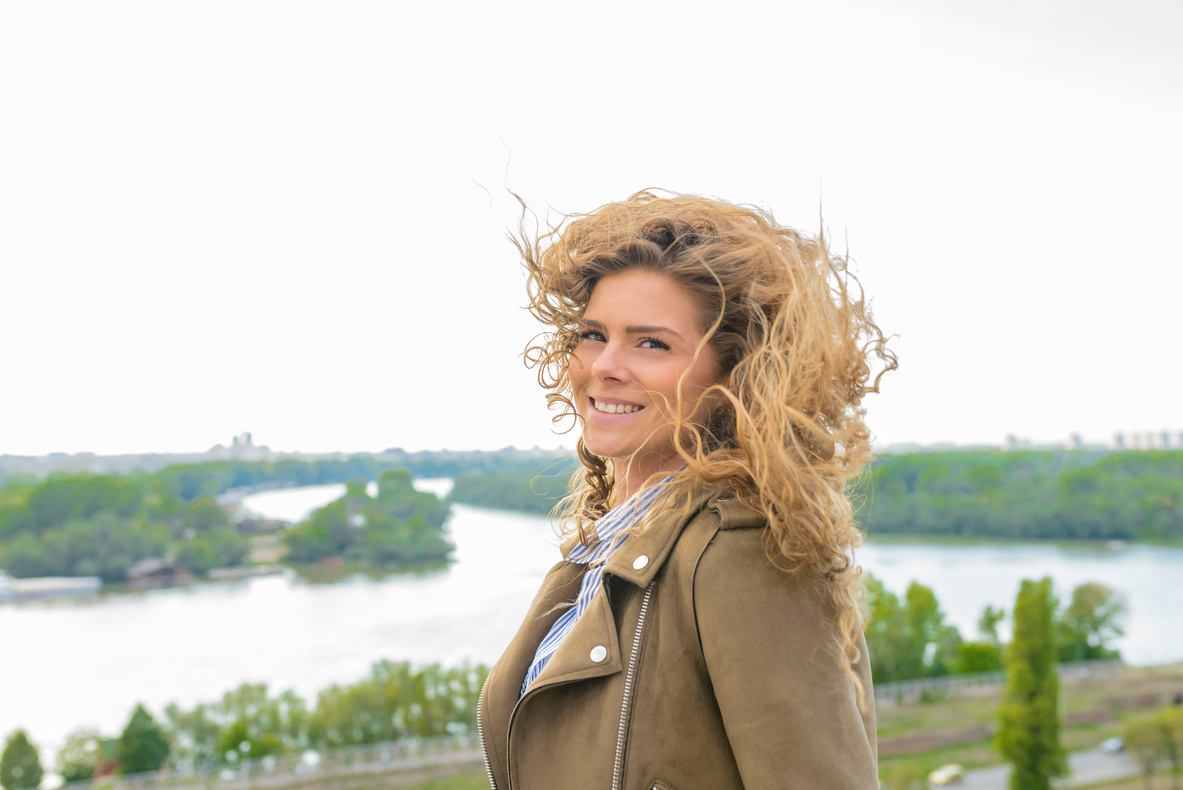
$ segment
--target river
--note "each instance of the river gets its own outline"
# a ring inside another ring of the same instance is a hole
[[[544,518],[455,505],[447,528],[456,544],[455,561],[444,569],[424,572],[349,577],[326,584],[287,571],[279,575],[138,592],[118,591],[78,598],[0,604],[0,739],[19,726],[27,730],[48,763],[67,732],[83,724],[117,735],[138,701],[158,715],[170,700],[185,706],[214,699],[243,682],[266,682],[273,690],[294,689],[314,704],[316,692],[332,684],[357,682],[379,658],[425,663],[493,662],[512,636],[542,577],[558,557],[552,527]],[[1126,660],[1139,665],[1183,660],[1183,550],[1134,545],[1123,547],[1067,547],[1038,544],[949,545],[872,541],[858,550],[858,561],[898,594],[914,579],[933,588],[949,621],[972,639],[981,610],[988,604],[1009,609],[1021,579],[1051,575],[1061,597],[1083,581],[1100,581],[1122,592],[1130,602],[1126,634],[1118,643]],[[342,485],[259,493],[244,500],[245,506],[270,517],[294,519],[341,494]],[[445,493],[451,481],[416,481],[422,489]]]

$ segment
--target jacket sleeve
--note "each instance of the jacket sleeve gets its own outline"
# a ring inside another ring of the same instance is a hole
[[[761,546],[761,528],[720,529],[702,556],[694,579],[694,608],[700,643],[723,723],[746,790],[781,788],[864,790],[878,788],[873,698],[865,644],[859,639],[860,658],[853,668],[864,684],[867,700],[865,713],[860,713],[855,685],[838,663],[837,617],[825,591],[806,577],[784,573],[769,562]]]

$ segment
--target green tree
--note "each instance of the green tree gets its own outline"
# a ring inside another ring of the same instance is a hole
[[[978,621],[978,628],[983,637],[988,641],[996,645],[1000,644],[1000,641],[997,630],[999,625],[1005,618],[1006,613],[1004,609],[996,609],[988,604]]]
[[[17,730],[10,735],[0,758],[0,785],[7,790],[24,790],[38,787],[44,774],[37,749],[29,740],[24,730]]]
[[[1058,704],[1058,677],[1056,673],[1053,616],[1055,605],[1050,577],[1037,582],[1026,579],[1022,582],[1013,612],[1014,624],[1013,639],[1005,658],[1007,680],[996,739],[1000,752],[1012,765],[1009,783],[1010,790],[1051,790],[1051,779],[1064,775],[1067,769],[1065,754],[1061,743]]]
[[[82,728],[70,732],[57,756],[58,771],[65,783],[87,781],[93,778],[101,754],[102,736],[94,729]]]
[[[865,584],[867,593],[867,627],[865,632],[872,663],[872,674],[877,683],[947,674],[955,664],[962,638],[955,627],[946,625],[935,595],[931,589],[916,582],[909,584],[903,603],[877,579],[867,573]]]
[[[174,557],[175,564],[194,576],[203,576],[212,568],[216,567],[218,563],[218,558],[207,537],[196,537],[188,539],[177,545]]]
[[[185,711],[172,702],[165,709],[164,713],[170,730],[175,736],[170,752],[175,763],[190,766],[220,761],[222,757],[217,748],[220,728],[209,704],[198,704],[192,711]]]
[[[965,674],[1000,671],[1003,667],[1001,650],[997,644],[984,641],[963,642],[958,650],[952,667],[955,674]]]
[[[1128,608],[1124,597],[1104,584],[1096,583],[1086,583],[1078,586],[1073,590],[1070,602],[1057,622],[1058,657],[1060,661],[1071,661],[1118,657],[1120,653],[1110,647],[1114,639],[1124,634],[1123,623]]]
[[[1131,755],[1141,770],[1147,790],[1151,788],[1152,777],[1157,773],[1165,758],[1165,746],[1162,727],[1151,717],[1145,716],[1128,722],[1123,731],[1123,738],[1127,752]]]
[[[310,738],[314,744],[331,747],[351,746],[410,737],[432,737],[475,730],[477,701],[488,670],[484,666],[444,669],[435,664],[416,670],[405,662],[380,661],[372,666],[370,675],[359,683],[348,686],[333,686],[321,692],[310,720]]]
[[[1166,707],[1155,714],[1153,720],[1160,730],[1162,741],[1162,753],[1163,761],[1169,765],[1171,772],[1172,790],[1179,790],[1179,784],[1180,772],[1183,767],[1183,708],[1175,707]]]
[[[193,500],[186,509],[184,520],[184,527],[188,537],[203,535],[215,529],[231,527],[231,523],[225,511],[212,496],[204,495]]]
[[[169,753],[169,742],[165,731],[141,705],[137,705],[118,742],[116,751],[121,774],[133,774],[159,770]]]
[[[292,691],[288,690],[276,697],[269,696],[266,684],[243,684],[239,688],[224,695],[220,702],[212,706],[212,714],[223,724],[215,747],[223,758],[228,752],[246,751],[252,759],[288,750],[293,751],[304,748],[307,743],[308,712],[304,701]]]

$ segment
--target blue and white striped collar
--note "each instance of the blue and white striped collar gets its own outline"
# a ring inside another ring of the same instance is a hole
[[[623,540],[623,536],[627,530],[642,520],[657,498],[674,478],[672,474],[614,508],[596,520],[592,539],[588,546],[578,542],[567,552],[566,559],[572,563],[589,564],[609,557]]]

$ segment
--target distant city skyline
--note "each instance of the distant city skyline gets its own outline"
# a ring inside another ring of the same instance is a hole
[[[348,450],[337,448],[331,449],[273,448],[265,444],[254,444],[253,432],[245,431],[230,437],[227,442],[216,442],[201,450],[186,449],[160,449],[105,453],[86,450],[72,451],[55,451],[33,454],[0,452],[0,456],[43,458],[57,456],[93,456],[102,457],[148,455],[181,455],[204,456],[215,459],[264,460],[272,457],[365,454],[379,454],[392,451],[416,452],[493,452],[507,449],[552,451],[573,451],[575,445],[560,443],[528,446],[506,445],[499,447],[404,447],[396,444],[386,447]],[[875,443],[876,452],[900,452],[954,449],[995,448],[1005,450],[1044,449],[1096,449],[1119,450],[1183,449],[1183,430],[1159,430],[1155,431],[1116,431],[1109,438],[1086,437],[1075,431],[1063,437],[1028,437],[1009,433],[998,441],[966,442],[938,441],[925,443],[905,441]]]

